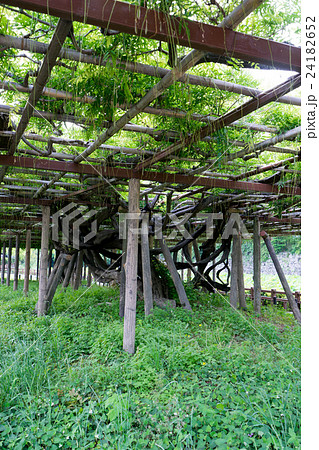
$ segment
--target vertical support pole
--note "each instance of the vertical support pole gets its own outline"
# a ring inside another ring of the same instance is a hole
[[[277,298],[276,291],[275,289],[271,289],[271,297],[274,305],[277,305]]]
[[[125,294],[126,278],[125,267],[127,252],[127,227],[124,228],[125,232],[125,235],[122,240],[122,251],[121,264],[120,285],[120,292],[119,311],[119,315],[120,317],[124,317],[125,302]]]
[[[144,305],[145,316],[148,316],[151,312],[153,308],[152,282],[151,271],[150,257],[149,238],[149,213],[142,213],[141,238],[141,251],[142,263],[143,283]]]
[[[75,276],[73,288],[74,290],[78,290],[80,288],[81,282],[81,277],[83,262],[83,250],[80,250],[78,253],[77,257],[75,273]]]
[[[6,285],[9,286],[10,286],[11,269],[12,251],[12,239],[10,236],[9,240],[8,255],[7,273]]]
[[[31,229],[27,229],[26,234],[26,240],[25,257],[25,261],[24,282],[24,287],[23,291],[26,297],[28,295],[29,285],[30,269],[30,265],[31,245]]]
[[[17,234],[16,237],[15,259],[14,276],[13,286],[13,290],[16,291],[18,288],[19,268],[19,259],[20,241],[20,234]]]
[[[139,210],[140,180],[133,178],[129,180],[129,214],[135,214],[137,218],[130,218],[127,222],[127,253],[126,251],[125,274],[126,279],[125,288],[124,326],[123,341],[123,349],[130,354],[134,354],[135,350],[135,335],[136,313],[137,289],[137,273],[138,251],[138,236],[137,231],[139,220],[138,216]]]
[[[40,273],[39,282],[39,294],[38,301],[36,307],[37,315],[41,316],[45,314],[45,298],[47,286],[48,260],[49,243],[50,223],[50,206],[42,206],[42,223],[41,246]]]
[[[254,217],[253,240],[253,270],[254,292],[254,309],[255,313],[260,314],[261,312],[261,257],[260,234],[260,223],[258,217]]]
[[[236,309],[238,305],[238,256],[237,258],[238,252],[238,247],[239,243],[238,240],[238,236],[234,235],[233,236],[232,250],[231,261],[231,273],[230,292],[229,297],[230,305],[234,308]]]
[[[87,284],[87,287],[90,287],[92,282],[92,277],[91,270],[88,266]]]
[[[2,259],[1,277],[1,284],[4,284],[5,282],[5,274],[6,256],[6,244],[7,243],[3,242]]]
[[[238,288],[239,306],[244,309],[246,309],[247,308],[245,295],[244,276],[243,264],[242,251],[241,244],[242,246],[242,239],[240,235],[237,236],[238,240],[238,256],[237,254],[238,260]]]
[[[276,269],[277,273],[282,285],[285,292],[291,309],[293,313],[296,320],[301,324],[301,314],[299,309],[296,303],[285,276],[273,247],[270,240],[268,235],[265,231],[261,231],[260,235],[264,240],[269,253]]]
[[[187,271],[187,281],[190,282],[192,277],[192,272],[190,268],[188,268]],[[191,242],[189,245],[188,243],[188,249],[191,260],[192,258],[192,249],[193,247]]]
[[[36,275],[36,280],[40,279],[39,278],[39,271],[40,255],[40,250],[38,247],[37,252],[37,260]]]
[[[50,276],[52,268],[52,246],[49,250],[48,263],[48,275]]]

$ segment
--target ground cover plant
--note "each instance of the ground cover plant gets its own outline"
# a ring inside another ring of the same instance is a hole
[[[122,351],[123,324],[118,315],[118,289],[95,286],[75,292],[68,289],[57,294],[48,316],[37,318],[31,312],[36,301],[38,283],[32,282],[29,298],[23,298],[21,291],[15,292],[4,286],[0,286],[0,343],[1,347],[0,424],[0,448],[13,449],[103,448],[108,449],[281,449],[300,448],[300,329],[291,315],[279,307],[262,307],[262,317],[255,317],[251,305],[240,313],[233,311],[219,294],[209,295],[186,289],[193,307],[193,314],[180,308],[162,310],[156,307],[151,317],[143,318],[143,304],[138,305],[136,336],[137,351],[132,357]]]

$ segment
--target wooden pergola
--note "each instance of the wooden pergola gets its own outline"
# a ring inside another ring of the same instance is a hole
[[[14,128],[5,122],[0,133],[0,238],[3,244],[17,235],[17,251],[22,241],[29,252],[31,246],[41,247],[40,291],[37,311],[39,315],[46,312],[62,274],[69,276],[72,258],[64,248],[60,248],[60,258],[51,274],[56,274],[49,282],[47,273],[50,217],[70,203],[100,211],[110,211],[101,222],[101,230],[107,231],[109,222],[118,211],[140,212],[141,202],[145,205],[142,214],[151,216],[155,205],[166,204],[166,214],[190,214],[190,225],[196,243],[196,213],[202,211],[238,213],[250,233],[254,232],[257,256],[260,227],[270,235],[299,234],[301,222],[299,172],[293,165],[301,159],[301,149],[288,144],[300,135],[300,127],[283,132],[270,125],[253,123],[244,118],[273,102],[300,107],[300,97],[290,95],[301,83],[301,48],[237,32],[236,27],[264,0],[245,0],[217,26],[179,18],[157,11],[113,0],[102,1],[28,0],[6,0],[5,4],[19,15],[26,9],[60,18],[49,44],[22,37],[0,35],[0,50],[4,56],[9,49],[45,55],[33,84],[0,80],[0,89],[26,94],[25,106],[0,105],[0,116],[6,118],[13,113],[19,116],[19,121]],[[136,103],[116,105],[121,113],[116,121],[101,123],[104,130],[89,141],[54,135],[44,136],[30,131],[30,119],[36,116],[39,120],[84,125],[91,123],[87,118],[38,110],[37,103],[44,98],[91,104],[96,100],[84,92],[78,94],[46,87],[52,71],[62,60],[142,74],[158,81]],[[73,22],[80,22],[95,27],[180,45],[191,50],[170,70],[136,61],[124,61],[102,58],[79,49],[66,48],[65,40],[71,32]],[[287,70],[287,81],[264,92],[251,87],[187,73],[208,53]],[[154,102],[174,83],[204,87],[209,90],[219,90],[240,96],[240,105],[219,117],[160,107]],[[127,247],[118,265],[109,247],[110,264],[106,270],[121,269],[126,275],[125,291],[121,299],[122,312],[125,316],[124,333],[124,348],[133,354],[139,242],[130,229],[139,226],[139,221],[133,218],[128,226]],[[214,142],[214,134],[223,129],[245,129],[269,138],[254,142],[231,140],[231,150],[217,158],[214,152],[207,158],[179,156],[185,148],[195,148],[199,142]],[[191,308],[179,283],[178,270],[199,268],[204,252],[196,257],[198,250],[185,255],[185,262],[172,264],[175,247],[168,249],[164,239],[159,241],[160,249],[151,249],[151,254],[163,253],[183,305]],[[140,114],[175,118],[202,123],[197,132],[181,136],[179,132],[135,124],[132,120]],[[152,138],[153,148],[134,148],[108,143],[120,133],[138,133]],[[234,163],[257,157],[264,152],[287,155],[286,159],[252,167],[238,175],[233,170]],[[140,243],[144,261],[150,251],[143,237]],[[293,173],[297,178],[284,182],[280,181],[284,173]],[[261,309],[258,297],[258,276],[256,276],[256,310]],[[151,278],[149,268],[143,266],[143,285],[145,276]],[[145,311],[150,312],[152,300],[145,299]],[[275,213],[278,202],[283,204],[280,217]],[[81,259],[87,248],[84,243],[77,256]],[[266,172],[268,177],[260,180],[253,177]],[[176,167],[176,162],[185,162],[185,168]],[[231,301],[240,283],[231,290]],[[216,238],[208,254],[214,254]],[[167,227],[169,219],[164,219],[163,228]],[[184,241],[183,249],[193,243]]]

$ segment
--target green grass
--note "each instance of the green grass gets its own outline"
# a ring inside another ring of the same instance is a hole
[[[219,295],[200,294],[187,288],[194,313],[180,309],[156,310],[147,318],[143,318],[143,304],[138,305],[136,333],[136,355],[130,356],[122,351],[123,323],[118,315],[118,290],[114,288],[93,287],[86,293],[84,288],[75,293],[71,290],[56,295],[53,308],[47,317],[36,318],[32,312],[36,302],[37,284],[31,281],[31,291],[28,299],[23,297],[21,285],[17,293],[4,286],[0,286],[0,365],[1,369],[0,398],[0,449],[56,449],[60,448],[141,449],[281,449],[300,448],[300,329],[291,316],[280,308],[264,307],[262,316],[258,319],[251,310],[239,313],[230,309],[225,300]]]

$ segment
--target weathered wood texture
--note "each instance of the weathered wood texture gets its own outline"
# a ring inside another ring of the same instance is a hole
[[[238,241],[238,252],[237,256],[238,260],[238,292],[239,306],[244,309],[247,307],[246,302],[245,293],[244,278],[243,261],[241,244],[242,246],[242,239],[240,235],[235,236]]]
[[[84,251],[80,250],[77,255],[76,267],[75,271],[75,275],[73,288],[74,290],[78,290],[81,284],[81,277],[83,262],[83,252]]]
[[[13,289],[15,292],[18,288],[19,270],[19,260],[20,242],[20,234],[17,234],[16,237],[15,257],[14,276],[13,285]]]
[[[191,306],[188,299],[181,279],[179,275],[168,247],[164,239],[165,238],[159,238],[158,241],[166,262],[169,271],[174,283],[180,302],[183,307],[188,310],[192,310]]]
[[[135,350],[135,335],[136,313],[137,289],[137,274],[138,252],[138,235],[137,230],[139,221],[138,216],[139,210],[140,180],[133,178],[129,180],[129,213],[136,213],[136,218],[129,219],[127,222],[127,255],[125,265],[125,274],[126,278],[125,289],[124,327],[123,340],[123,349],[130,354],[134,354]]]
[[[285,292],[291,309],[293,313],[296,320],[301,324],[301,314],[297,304],[291,291],[279,261],[272,245],[270,239],[268,235],[265,231],[261,231],[260,236],[263,238],[271,258],[274,264],[277,273],[282,285]]]
[[[6,285],[9,286],[10,286],[11,270],[12,252],[12,238],[9,238],[8,254],[7,271]]]
[[[236,240],[234,235],[233,240],[232,246],[231,265],[231,276],[230,291],[229,298],[230,304],[233,308],[237,308],[238,306],[238,257],[237,259],[238,251],[238,245],[239,243],[237,238]]]
[[[49,287],[48,286],[47,292],[45,298],[45,313],[47,312],[50,307],[52,303],[53,298],[56,291],[64,270],[67,264],[69,264],[71,259],[71,255],[61,254],[57,260],[57,267],[55,268],[53,277]]]
[[[256,216],[254,219],[253,243],[253,270],[254,290],[253,288],[254,296],[254,310],[257,314],[261,314],[261,256],[260,233],[260,224],[259,220]]]
[[[72,256],[71,260],[68,265],[63,283],[63,288],[67,288],[70,282],[71,276],[73,272],[74,267],[76,262],[77,257],[77,253],[74,253]]]
[[[149,217],[148,213],[143,213],[142,217],[141,232],[141,251],[142,263],[143,283],[144,305],[145,316],[148,316],[151,312],[153,308],[152,280],[151,273],[150,257],[149,236],[148,227],[149,229]]]
[[[28,295],[29,288],[30,268],[31,245],[31,229],[27,229],[26,234],[26,242],[25,257],[25,261],[24,282],[24,287],[23,289],[24,295]]]
[[[1,276],[1,284],[4,284],[5,282],[5,274],[6,256],[6,244],[4,240],[3,244],[2,253],[2,259]]]
[[[47,285],[48,261],[49,240],[50,230],[50,206],[42,206],[42,223],[41,246],[40,271],[39,284],[39,294],[36,310],[39,317],[45,314],[45,301],[44,303],[46,293]]]

